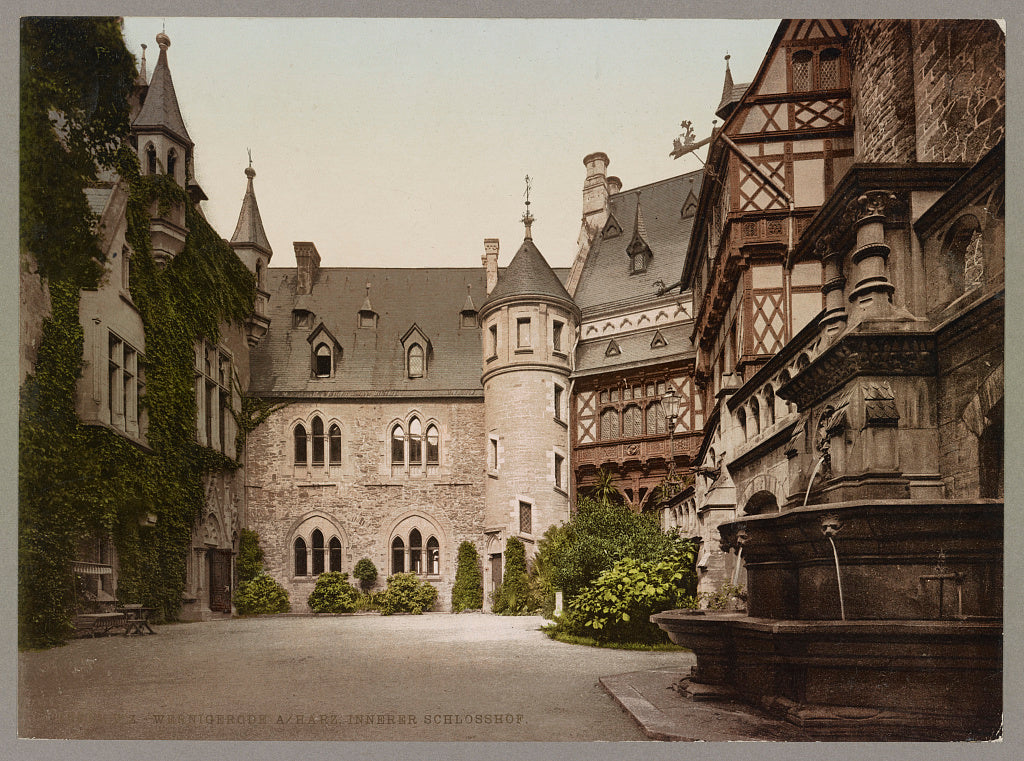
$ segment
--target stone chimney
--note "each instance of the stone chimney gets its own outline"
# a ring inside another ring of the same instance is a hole
[[[310,294],[318,275],[321,259],[314,243],[310,242],[293,242],[297,268],[296,295]]]
[[[489,296],[496,283],[498,275],[499,238],[488,238],[484,240],[484,253],[481,260],[486,272],[486,292]]]
[[[610,196],[618,193],[622,190],[622,181],[617,176],[610,176],[607,178],[608,192]]]
[[[585,156],[584,161],[587,173],[583,189],[583,222],[590,231],[601,229],[607,219],[608,208],[609,185],[606,175],[607,168],[610,162],[608,156],[602,152],[596,152]]]

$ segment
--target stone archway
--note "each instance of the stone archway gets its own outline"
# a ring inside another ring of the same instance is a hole
[[[979,385],[978,390],[968,402],[961,416],[962,423],[977,437],[978,473],[979,496],[986,498],[999,498],[1003,497],[1004,457],[1003,439],[1004,435],[1004,366],[1000,363]]]
[[[759,474],[749,481],[742,490],[736,503],[739,508],[740,505],[744,514],[757,514],[773,512],[779,512],[781,504],[785,501],[783,485],[775,478],[766,474]]]

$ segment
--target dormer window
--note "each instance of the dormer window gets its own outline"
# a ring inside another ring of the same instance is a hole
[[[311,376],[317,378],[330,378],[335,374],[336,364],[342,357],[342,347],[322,322],[316,329],[307,337],[310,346]]]
[[[376,313],[371,311],[361,310],[359,313],[359,328],[371,328],[375,327],[376,321]]]
[[[294,309],[292,313],[293,315],[293,328],[311,328],[314,316],[312,312],[304,309]]]
[[[410,379],[423,377],[425,374],[425,361],[423,348],[420,344],[416,343],[408,349],[408,376]]]
[[[401,339],[404,352],[405,368],[405,374],[408,379],[416,379],[425,377],[428,371],[428,365],[431,354],[431,344],[426,335],[414,324]]]
[[[330,347],[326,343],[321,343],[315,348],[314,372],[317,377],[330,377],[332,373],[332,352]]]
[[[641,251],[630,254],[631,270],[631,274],[639,274],[645,272],[647,268],[647,257],[646,252]]]
[[[464,311],[461,312],[461,326],[465,328],[472,328],[476,326],[476,311]]]

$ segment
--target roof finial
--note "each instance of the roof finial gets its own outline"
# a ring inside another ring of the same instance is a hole
[[[256,175],[255,171],[252,166],[252,158],[251,149],[247,149],[249,164],[245,171],[246,176],[251,180]]]
[[[146,54],[147,44],[141,43],[142,51],[141,61],[139,75],[139,80],[141,84],[147,84],[146,59]]]
[[[529,195],[531,188],[531,178],[526,174],[525,179],[526,190],[525,188],[525,205],[526,209],[522,218],[525,228],[525,234],[524,238],[527,240],[532,240],[532,233],[531,228],[534,218],[531,214],[529,208],[530,204]]]

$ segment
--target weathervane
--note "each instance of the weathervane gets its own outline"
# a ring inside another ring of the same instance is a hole
[[[522,220],[526,228],[526,233],[525,237],[532,240],[531,226],[534,219],[529,210],[530,203],[529,196],[531,188],[531,179],[528,174],[525,177],[525,203],[526,209],[524,215],[522,216]]]
[[[249,161],[249,166],[251,169],[252,165],[252,160],[251,149],[247,148],[248,157]]]
[[[691,120],[684,120],[680,124],[684,131],[679,136],[673,140],[673,149],[670,153],[670,157],[675,159],[692,152],[709,143],[715,135],[717,120],[712,120],[712,127],[710,136],[698,142],[695,135]]]

